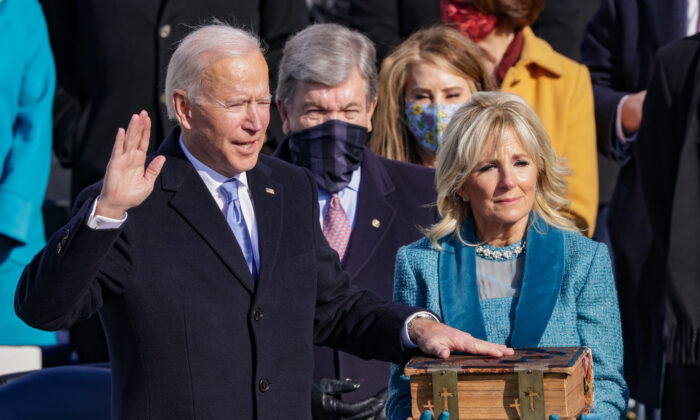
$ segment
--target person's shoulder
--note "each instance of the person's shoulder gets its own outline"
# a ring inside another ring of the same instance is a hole
[[[434,177],[435,171],[433,168],[406,162],[394,160],[376,155],[374,155],[387,170],[398,173],[409,174],[418,178],[430,179],[431,181]]]
[[[377,155],[367,150],[369,159],[375,159],[378,164],[382,166],[390,177],[392,182],[397,186],[409,188],[414,191],[434,191],[434,185],[435,169],[411,163],[388,159]]]
[[[698,59],[695,53],[700,47],[700,33],[675,41],[660,47],[657,52],[657,59],[662,62],[667,63],[675,63],[679,61],[684,62],[691,62]]]
[[[278,180],[282,182],[285,182],[284,176],[301,177],[305,176],[305,169],[299,166],[294,165],[286,161],[276,157],[261,154],[258,159],[258,163],[259,169],[266,171],[270,171],[272,175]],[[279,177],[283,177],[280,180]]]
[[[425,236],[407,245],[401,247],[400,250],[407,258],[412,259],[431,258],[437,255],[439,252],[438,248]]]
[[[580,258],[587,255],[593,257],[599,248],[606,248],[605,244],[591,239],[584,235],[578,232],[565,230],[562,231],[568,254],[574,258]]]
[[[523,31],[526,43],[530,44],[528,47],[528,56],[532,62],[541,67],[542,67],[559,76],[566,76],[581,73],[588,74],[588,70],[586,66],[558,52],[545,40],[539,37],[532,32],[531,28],[527,27]]]

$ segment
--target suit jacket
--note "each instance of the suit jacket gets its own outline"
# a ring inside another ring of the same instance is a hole
[[[617,106],[623,95],[646,89],[650,80],[655,53],[658,48],[672,41],[682,38],[686,32],[685,0],[603,0],[594,16],[586,28],[581,47],[582,63],[589,68],[593,85],[595,104],[595,114],[598,149],[604,159],[601,164],[601,202],[607,204],[611,199],[618,175],[619,169],[611,142],[615,135],[614,126]]]
[[[609,255],[605,245],[590,240],[576,233],[563,231],[547,225],[537,218],[528,230],[523,278],[519,297],[480,299],[477,281],[475,247],[464,244],[453,234],[437,241],[444,250],[439,250],[426,238],[400,249],[397,255],[394,298],[398,302],[426,307],[442,318],[445,323],[482,339],[515,347],[588,346],[592,349],[595,374],[595,404],[592,412],[607,420],[625,418],[627,405],[627,389],[622,374],[622,342],[619,312]],[[393,365],[387,412],[387,418],[403,420],[410,416],[410,395],[408,378],[403,375],[403,366]],[[462,229],[463,238],[469,243],[478,243],[471,221],[466,221]]]
[[[661,353],[664,349],[660,341],[651,338],[660,336],[663,326],[664,309],[657,297],[664,287],[658,280],[664,276],[664,267],[651,262],[662,259],[659,249],[655,244],[641,186],[637,179],[637,163],[633,159],[621,168],[619,176],[609,177],[601,173],[603,187],[613,191],[609,204],[608,225],[615,265],[624,331],[625,348],[636,349],[626,353],[625,374],[633,398],[653,407],[659,405],[659,385],[661,381]],[[590,68],[594,91],[599,152],[612,157],[611,139],[614,134],[615,112],[620,99],[627,93],[633,93],[647,88],[652,75],[656,51],[665,44],[684,37],[686,0],[604,0],[587,28],[582,45],[583,62]]]
[[[50,330],[63,328],[98,311],[106,331],[113,370],[113,418],[311,418],[309,396],[313,369],[313,343],[334,346],[357,355],[401,362],[410,356],[400,343],[400,328],[414,309],[380,301],[373,294],[350,287],[350,278],[340,267],[337,256],[324,239],[319,223],[316,185],[308,171],[262,155],[254,169],[247,173],[258,226],[260,259],[259,279],[256,285],[222,212],[179,146],[179,130],[174,130],[158,150],[168,158],[150,196],[139,206],[131,209],[121,229],[91,230],[85,222],[100,185],[93,186],[81,193],[72,221],[53,236],[46,247],[26,269],[17,290],[15,305],[18,315],[31,326]]]
[[[193,1],[181,0],[59,0],[41,0],[47,17],[52,47],[56,57],[58,85],[77,101],[82,111],[75,139],[65,146],[68,150],[56,150],[57,155],[71,156],[72,164],[73,199],[83,189],[102,178],[117,129],[126,126],[129,115],[143,109],[147,110],[152,122],[152,146],[156,146],[175,125],[167,116],[165,101],[172,99],[163,97],[166,69],[177,44],[196,26],[204,24],[212,17],[248,28],[259,34],[269,48],[267,58],[271,72],[275,74],[284,43],[288,36],[308,25],[308,12],[304,0],[254,0],[242,1],[208,0]]]
[[[410,243],[422,236],[419,228],[428,226],[436,221],[435,203],[434,170],[426,167],[385,159],[365,149],[362,162],[361,177],[355,221],[343,266],[350,275],[352,284],[362,289],[370,290],[382,298],[391,300],[393,288],[393,276],[396,253],[399,247]],[[355,401],[373,396],[387,387],[389,376],[389,364],[375,360],[364,360],[344,352],[321,346],[315,348],[315,378],[351,378],[360,382],[362,387],[346,396],[347,400]],[[284,141],[274,155],[284,160],[290,161],[288,142]]]

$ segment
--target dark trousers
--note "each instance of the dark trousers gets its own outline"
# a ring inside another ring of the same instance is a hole
[[[662,404],[662,420],[697,420],[700,413],[700,365],[667,364],[664,380],[664,386]]]

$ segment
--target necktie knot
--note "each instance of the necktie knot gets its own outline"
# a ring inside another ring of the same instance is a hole
[[[221,184],[220,190],[225,199],[225,207],[224,212],[226,213],[233,213],[235,223],[241,223],[241,215],[238,192],[238,179],[233,178]],[[229,209],[234,211],[230,212]]]

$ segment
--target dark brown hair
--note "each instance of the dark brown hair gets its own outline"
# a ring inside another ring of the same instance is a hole
[[[534,23],[544,6],[544,0],[471,0],[472,4],[481,11],[490,15],[496,16],[497,22],[497,27],[503,29],[513,29],[517,30]]]

